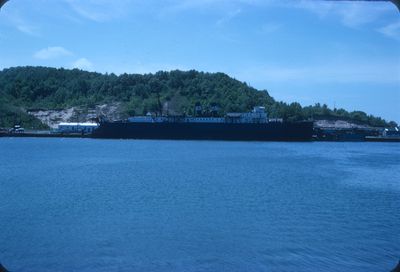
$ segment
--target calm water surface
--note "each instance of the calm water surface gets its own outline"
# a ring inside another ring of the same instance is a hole
[[[0,142],[0,261],[12,271],[264,271],[387,271],[393,269],[400,257],[400,145],[379,143],[267,143],[184,141],[162,141],[2,138]]]

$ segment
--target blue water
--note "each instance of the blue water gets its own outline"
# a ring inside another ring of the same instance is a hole
[[[188,141],[151,141],[117,140],[0,138],[0,262],[13,272],[26,271],[269,271],[391,271],[400,259],[400,145],[388,143],[267,143]]]

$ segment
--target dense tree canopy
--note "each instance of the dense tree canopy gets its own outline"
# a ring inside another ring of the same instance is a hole
[[[215,104],[219,105],[220,113],[248,111],[257,105],[265,106],[270,116],[290,120],[321,119],[342,119],[375,126],[389,125],[379,117],[374,117],[363,112],[348,112],[342,109],[330,109],[325,105],[318,105],[303,107],[298,103],[289,104],[275,101],[266,90],[260,91],[249,86],[222,73],[208,73],[193,71],[181,71],[177,70],[168,72],[161,71],[154,74],[123,74],[118,76],[114,74],[103,74],[83,71],[75,69],[71,70],[42,67],[16,67],[0,71],[0,127],[9,126],[18,121],[39,127],[39,122],[25,113],[27,109],[60,109],[75,106],[90,108],[100,104],[119,102],[123,105],[122,110],[124,115],[142,114],[149,111],[166,114],[166,109],[169,114],[193,114],[193,110],[196,103],[200,103],[204,109],[208,109]]]

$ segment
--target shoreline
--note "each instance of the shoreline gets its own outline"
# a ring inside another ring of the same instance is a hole
[[[64,134],[58,133],[52,133],[49,131],[30,131],[28,132],[13,133],[5,132],[0,132],[0,137],[30,138],[97,138],[90,135],[92,134],[70,133],[69,134],[63,133]],[[393,137],[371,136],[367,136],[362,139],[353,140],[349,139],[327,139],[314,137],[308,142],[379,142],[396,143],[400,142],[400,137]]]

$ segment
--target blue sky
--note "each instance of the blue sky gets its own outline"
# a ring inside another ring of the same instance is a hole
[[[34,65],[71,68],[75,67],[90,71],[122,73],[145,73],[176,69],[188,70],[193,69],[210,72],[223,72],[258,89],[267,89],[274,98],[288,102],[299,101],[303,106],[318,102],[351,110],[360,110],[400,122],[400,14],[393,4],[386,2],[346,2],[287,0],[120,0],[10,0],[0,11],[0,69],[13,66]]]

